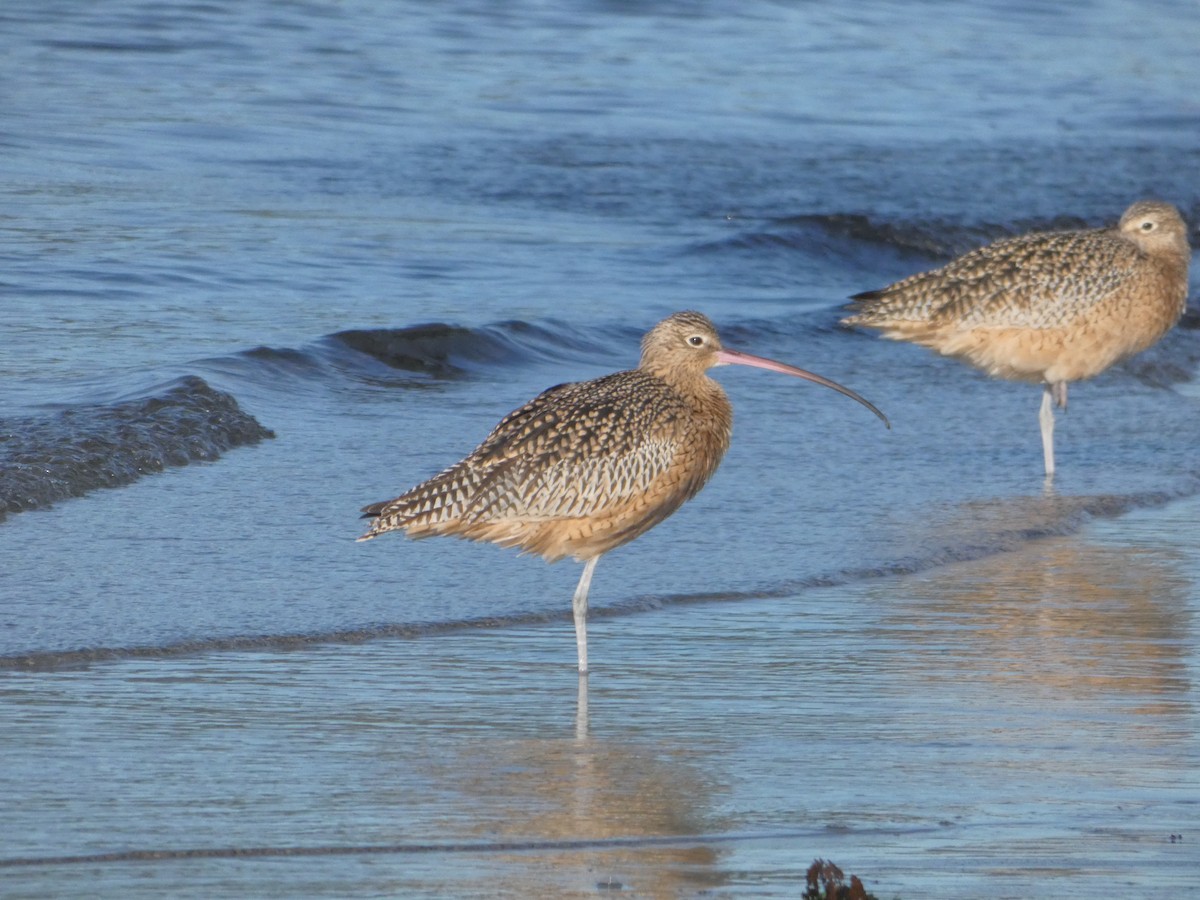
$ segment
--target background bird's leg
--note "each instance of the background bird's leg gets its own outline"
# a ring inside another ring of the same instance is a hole
[[[578,651],[578,667],[581,675],[586,675],[588,670],[587,659],[587,623],[588,597],[592,575],[599,556],[595,556],[586,562],[579,582],[573,598],[573,609]]]
[[[1065,410],[1067,408],[1068,390],[1068,382],[1064,381],[1059,381],[1048,385],[1051,389],[1054,402],[1057,407]]]
[[[1065,381],[1052,384],[1046,383],[1040,411],[1039,418],[1043,446],[1046,476],[1054,475],[1054,446],[1053,442],[1054,420],[1054,407],[1058,386],[1062,386],[1062,396],[1065,405],[1066,385]]]

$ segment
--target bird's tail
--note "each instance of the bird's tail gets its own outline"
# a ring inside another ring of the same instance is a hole
[[[371,525],[368,531],[357,539],[357,541],[364,541],[369,540],[388,529],[380,527],[379,519],[385,509],[392,501],[381,501],[367,505],[361,509],[362,514],[361,518],[374,520]]]
[[[368,540],[388,531],[404,530],[409,538],[420,538],[440,534],[454,533],[462,524],[464,516],[468,516],[474,492],[473,473],[460,465],[452,467],[394,499],[373,503],[362,508],[362,517],[372,519],[369,529],[358,540]]]
[[[404,530],[413,523],[417,513],[412,504],[406,502],[407,494],[392,500],[376,502],[362,508],[362,518],[372,520],[366,532],[356,540],[366,541],[386,532],[396,530]]]

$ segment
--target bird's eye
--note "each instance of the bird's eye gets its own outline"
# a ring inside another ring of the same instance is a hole
[[[1140,229],[1144,232],[1149,232],[1154,230],[1156,226],[1156,223],[1148,220],[1141,223]]]
[[[699,347],[704,344],[704,340],[703,336],[698,335],[694,335],[688,338],[688,342],[691,346],[695,347]]]

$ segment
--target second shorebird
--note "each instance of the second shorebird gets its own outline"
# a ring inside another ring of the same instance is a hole
[[[726,364],[755,366],[799,377],[830,387],[864,404],[887,423],[882,413],[856,393],[823,377],[789,365],[723,348],[711,320],[696,312],[680,312],[658,323],[643,339],[640,366],[589,381],[556,385],[504,418],[471,454],[398,498],[365,506],[364,517],[374,519],[360,541],[398,529],[412,538],[447,535],[517,547],[553,562],[569,555],[585,563],[573,602],[580,674],[587,674],[586,615],[590,583],[597,560],[603,554],[632,540],[666,518],[697,493],[716,470],[731,441],[732,407],[720,386],[705,374],[710,367]]]
[[[1096,376],[1117,362],[1149,348],[1177,323],[1186,306],[1190,252],[1185,223],[1174,206],[1158,201],[1138,201],[1129,207],[1114,228],[1037,233],[1001,240],[968,253],[941,268],[909,277],[888,287],[855,295],[855,312],[842,323],[880,329],[885,337],[917,343],[973,364],[994,377],[1045,383],[1040,420],[1046,475],[1054,474],[1054,405],[1066,408],[1068,383]]]

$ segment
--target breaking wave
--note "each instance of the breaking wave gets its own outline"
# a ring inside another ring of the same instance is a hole
[[[129,484],[148,474],[194,462],[215,460],[231,448],[252,444],[275,435],[239,407],[233,396],[214,389],[199,377],[189,376],[150,396],[110,404],[69,407],[51,415],[0,418],[0,521],[8,514],[33,509],[95,490]]]

